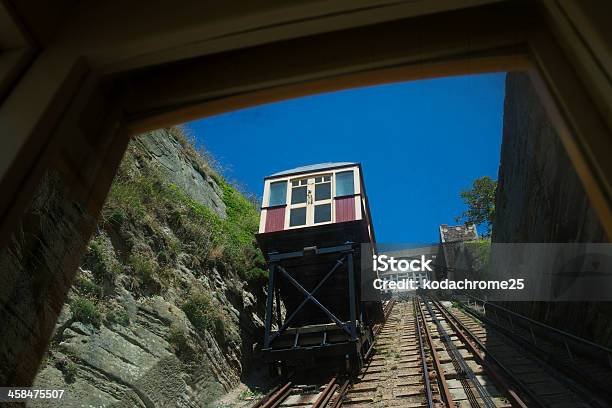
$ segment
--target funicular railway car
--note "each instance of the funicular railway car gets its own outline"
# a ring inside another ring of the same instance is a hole
[[[362,268],[362,259],[371,260],[376,247],[373,227],[360,164],[344,162],[310,165],[266,176],[260,224],[257,240],[269,264],[269,280],[263,353],[274,372],[325,366],[338,367],[353,374],[358,372],[373,344],[372,326],[383,319],[382,305],[375,293],[364,293],[371,285],[367,283],[375,278],[371,269]],[[282,313],[281,301],[286,313]]]

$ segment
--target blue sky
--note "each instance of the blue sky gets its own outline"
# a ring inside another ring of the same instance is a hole
[[[224,167],[224,174],[228,179],[239,182],[249,191],[261,196],[264,177],[275,172],[307,164],[331,161],[356,161],[362,164],[377,240],[382,243],[438,242],[438,224],[451,224],[464,208],[458,192],[469,187],[474,179],[487,174],[497,180],[501,140],[505,73],[496,73],[392,84],[317,95],[249,108],[192,122],[187,125],[199,143],[204,145]]]

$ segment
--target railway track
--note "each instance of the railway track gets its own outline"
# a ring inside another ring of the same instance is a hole
[[[475,316],[457,308],[449,308],[436,301],[431,301],[435,306],[462,334],[485,358],[486,362],[501,368],[505,373],[505,377],[516,384],[516,394],[520,393],[528,406],[541,407],[611,407],[612,401],[600,397],[584,387],[566,374],[561,372],[539,356],[532,353],[521,344],[515,337],[503,332],[491,325],[479,320]],[[588,375],[589,371],[585,369],[584,376]]]
[[[335,375],[327,383],[314,385],[310,384],[300,385],[289,381],[280,385],[275,388],[262,399],[254,404],[252,408],[302,407],[307,408],[337,408],[342,405],[343,399],[349,386],[349,380],[339,375]]]
[[[376,335],[375,345],[358,377],[351,379],[337,374],[326,383],[311,385],[298,385],[290,381],[278,386],[252,408],[293,407],[313,407],[318,408],[347,406],[353,408],[378,407],[476,408],[545,407],[565,408],[598,407],[611,407],[611,402],[595,395],[524,348],[505,333],[480,321],[472,314],[434,299],[415,297],[410,301],[385,304],[385,323],[374,328]]]
[[[383,328],[377,341],[377,353],[347,393],[345,405],[359,407],[473,407],[501,408],[510,407],[600,407],[608,406],[584,394],[578,393],[558,378],[549,370],[522,349],[503,336],[490,333],[486,342],[487,331],[470,316],[463,313],[463,322],[455,316],[461,311],[451,310],[436,300],[415,298],[412,302],[398,304]]]
[[[422,305],[422,309],[428,318],[427,323],[431,326],[431,330],[434,334],[434,345],[442,363],[441,371],[446,382],[455,405],[461,407],[483,407],[490,408],[511,406],[508,400],[500,390],[496,387],[495,382],[484,368],[483,363],[475,351],[468,348],[459,338],[454,327],[448,323],[444,316],[436,310],[428,299],[419,299],[415,301]],[[505,385],[500,382],[499,386]]]
[[[372,407],[426,407],[431,408],[454,407],[507,407],[511,406],[491,384],[491,380],[484,374],[482,369],[459,342],[443,318],[433,312],[432,306],[417,299],[408,302],[390,303],[385,307],[385,324],[376,328],[376,351],[367,361],[360,375],[351,382],[336,377],[327,384],[314,387],[301,387],[289,382],[275,389],[253,408],[288,407],[337,407],[342,405],[355,408]]]
[[[612,401],[612,350],[520,315],[498,305],[489,303],[480,299],[472,297],[476,302],[465,307],[464,303],[460,303],[461,307],[477,320],[493,329],[501,332],[532,353],[570,378],[574,378],[584,387],[594,394],[601,395],[601,399]],[[490,313],[485,313],[484,306],[488,305]]]
[[[381,331],[376,344],[377,352],[369,362],[349,390],[345,399],[345,405],[353,407],[392,407],[396,406],[407,407],[459,407],[462,403],[456,402],[447,378],[443,375],[445,360],[440,357],[436,334],[432,332],[431,319],[427,318],[419,301],[414,300],[397,304],[390,315]]]

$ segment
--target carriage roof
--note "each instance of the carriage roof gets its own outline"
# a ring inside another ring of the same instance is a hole
[[[315,164],[302,166],[291,169],[278,172],[273,174],[266,177],[266,179],[303,173],[307,173],[316,172],[322,170],[329,170],[338,168],[358,165],[358,163],[350,162],[327,162]]]

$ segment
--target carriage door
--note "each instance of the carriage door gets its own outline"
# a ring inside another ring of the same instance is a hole
[[[291,180],[291,193],[289,213],[288,227],[291,228],[327,223],[332,221],[332,216],[331,175],[323,175],[313,177]]]

